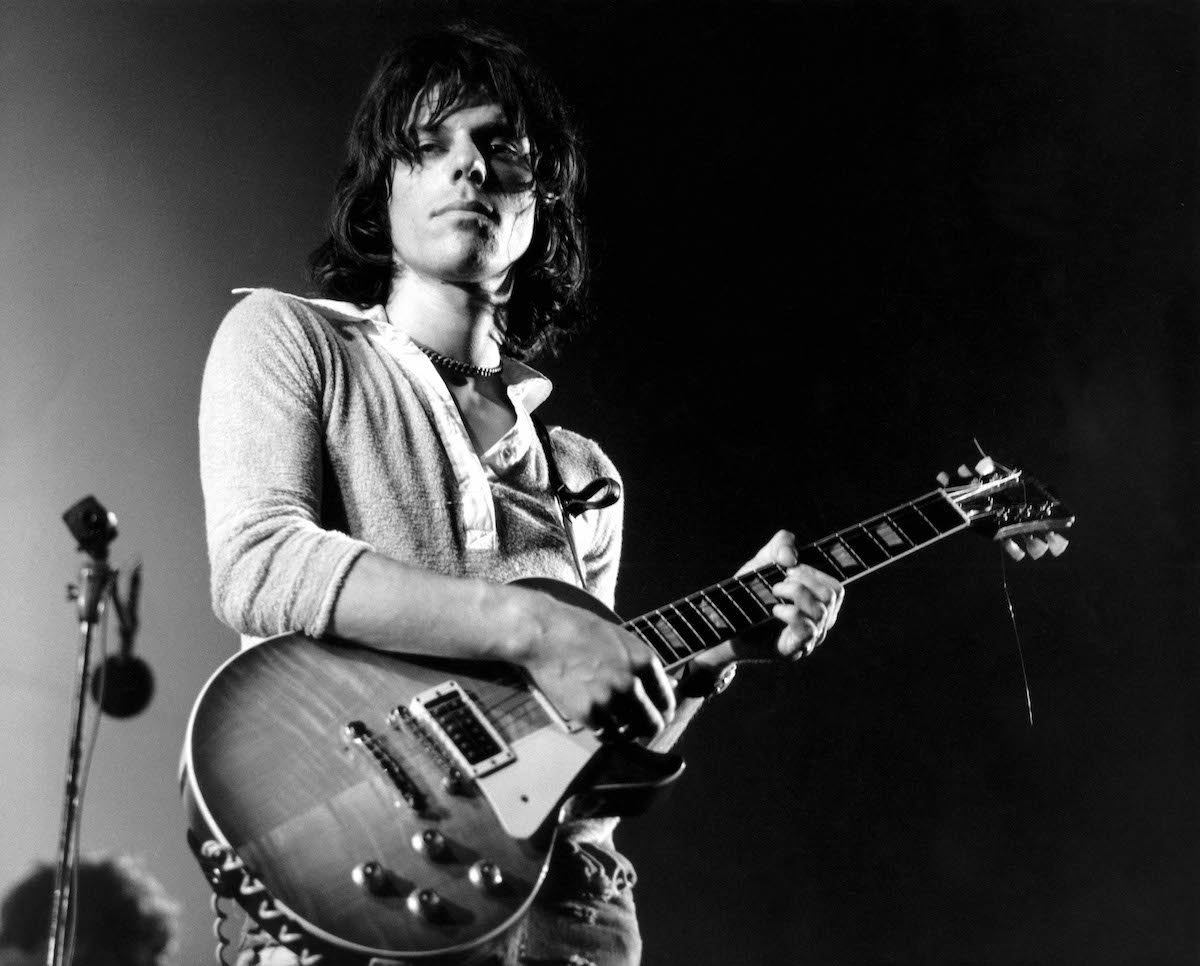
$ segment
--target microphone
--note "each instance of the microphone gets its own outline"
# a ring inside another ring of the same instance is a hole
[[[90,690],[93,699],[99,704],[101,711],[115,718],[128,718],[141,713],[149,704],[154,692],[154,676],[146,662],[132,654],[134,638],[139,625],[138,614],[142,565],[139,560],[130,576],[128,591],[124,602],[120,598],[114,581],[112,597],[117,616],[121,643],[119,652],[108,657],[92,674]]]

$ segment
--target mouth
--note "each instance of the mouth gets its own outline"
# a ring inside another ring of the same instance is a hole
[[[446,214],[476,214],[490,221],[496,221],[497,217],[494,209],[480,201],[473,200],[469,201],[456,201],[434,210],[433,215],[435,217]]]

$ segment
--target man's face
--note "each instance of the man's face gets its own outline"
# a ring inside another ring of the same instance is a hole
[[[501,280],[511,266],[528,248],[533,230],[535,207],[528,138],[517,137],[500,106],[481,98],[464,102],[431,125],[427,105],[423,102],[417,112],[415,129],[419,152],[416,164],[395,161],[388,209],[393,250],[406,269],[440,281],[472,283]]]

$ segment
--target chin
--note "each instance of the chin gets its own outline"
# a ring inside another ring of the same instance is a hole
[[[459,258],[449,259],[445,262],[443,277],[450,281],[469,283],[481,283],[503,276],[511,264],[496,257],[495,250],[475,250],[464,252]]]

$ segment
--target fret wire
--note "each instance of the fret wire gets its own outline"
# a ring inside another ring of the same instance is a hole
[[[964,513],[957,503],[942,493],[936,493],[931,496],[926,505],[929,511],[924,514],[931,519],[939,521],[935,524],[942,535],[954,532],[960,528],[967,521]]]
[[[746,613],[738,602],[733,597],[726,588],[726,584],[733,582],[731,579],[714,586],[713,590],[718,590],[725,595],[746,621],[751,621],[750,615]]]
[[[922,546],[940,536],[940,531],[916,505],[916,500],[893,511],[897,516],[895,522],[901,533],[912,542],[914,547]],[[930,534],[916,534],[914,527],[917,522],[933,532]],[[906,525],[899,522],[901,513],[905,514],[909,521]],[[908,533],[904,528],[906,526],[914,531],[915,536]]]
[[[861,569],[866,570],[870,569],[858,554],[854,552],[853,548],[842,538],[842,534],[848,532],[848,530],[844,530],[837,533],[833,539],[857,561]]]
[[[650,613],[659,620],[652,620],[651,623],[657,633],[667,644],[671,650],[672,660],[677,659],[681,656],[688,657],[692,653],[683,639],[662,609],[657,609]],[[659,621],[679,640],[683,651],[682,655],[677,652],[681,649],[674,643],[671,637],[660,628]]]
[[[829,535],[823,542],[830,540],[841,538],[843,535],[866,529],[877,520],[887,516],[881,513],[879,516],[845,527]]]
[[[890,514],[886,513],[881,515],[881,519],[885,520],[894,532],[904,540],[907,541],[910,547],[915,547],[916,545],[912,539],[903,530],[896,521],[891,518]]]
[[[930,521],[927,515],[921,512],[918,504],[923,501],[928,505],[939,505],[946,500],[940,493],[935,492],[916,499],[870,519],[844,528],[831,534],[823,540],[817,542],[822,543],[839,538],[844,534],[861,529],[865,529],[878,520],[885,520],[904,537],[911,540],[906,533],[899,529],[895,522],[889,514],[907,509],[912,509],[920,515],[934,530],[939,536],[945,532]]]
[[[719,628],[715,626],[702,607],[693,598],[705,599],[703,590],[695,594],[691,595],[681,602],[688,605],[694,612],[698,614],[708,629],[715,635],[717,635],[719,642],[721,632]]]
[[[946,518],[946,522],[938,525],[939,535],[945,535],[956,531],[965,523],[969,522],[961,509],[954,501],[940,494],[934,494],[929,503],[929,508],[938,510],[940,515]]]
[[[833,571],[833,575],[840,580],[844,580],[847,575],[840,565],[834,560],[830,554],[823,549],[820,542],[811,544],[811,547],[821,554],[829,564]]]
[[[762,610],[765,616],[769,616],[769,609],[767,609],[757,594],[753,591],[749,585],[749,581],[755,576],[757,572],[751,572],[750,574],[732,578],[733,582],[758,608]],[[756,619],[747,614],[747,619],[751,620],[754,624],[763,618]]]
[[[709,596],[706,590],[701,590],[699,595],[713,610],[720,618],[724,624],[726,628],[732,632],[733,628],[733,624],[729,619]],[[723,635],[725,633],[717,628],[713,628]],[[707,614],[705,618],[707,621]]]
[[[660,608],[650,614],[653,618],[650,623],[658,637],[663,640],[669,650],[669,654],[672,661],[689,656],[690,651],[682,640],[674,626]]]
[[[675,603],[668,605],[679,617],[697,641],[697,646],[689,649],[695,651],[702,649],[706,645],[703,637],[695,628]],[[683,637],[683,635],[679,635],[686,645],[686,641]]]
[[[770,564],[742,576],[730,578],[660,609],[626,623],[625,627],[635,633],[670,666],[678,668],[694,651],[682,631],[686,630],[696,642],[695,651],[707,646],[705,628],[716,643],[738,634],[737,622],[715,600],[717,594],[723,595],[747,627],[753,627],[772,615],[773,606],[766,603],[752,587],[752,582],[758,580],[772,600],[777,601],[768,574],[773,570],[782,578],[787,570],[777,564]],[[952,501],[939,491],[913,501],[800,548],[798,552],[817,553],[834,577],[846,582],[893,561],[920,547],[956,531],[967,523],[956,520],[954,526],[943,530],[921,506],[929,510]],[[861,531],[868,545],[881,551],[885,558],[873,564],[867,563],[845,537]],[[931,537],[920,538],[908,533],[896,515],[910,510],[933,532]],[[857,572],[849,574],[824,546],[835,545],[857,564]],[[749,596],[763,616],[756,619],[737,598],[735,590]],[[905,546],[893,547],[879,532],[885,524]],[[681,608],[687,606],[702,622],[700,630]],[[725,627],[718,627],[700,602],[707,605]],[[669,609],[677,616],[676,622],[665,612]]]
[[[761,570],[757,570],[748,576],[751,578],[756,578],[763,586],[772,599],[778,602],[779,600],[771,589],[770,583],[766,578]],[[768,616],[772,613],[773,605],[770,607],[756,595],[756,599],[759,600]]]
[[[678,657],[673,648],[661,633],[650,620],[648,616],[643,616],[628,622],[625,626],[639,636],[647,645],[651,647],[664,662],[669,663],[676,661]],[[647,629],[652,632],[660,639],[661,643],[657,644],[648,636],[647,632],[637,626],[639,621],[645,622]],[[662,650],[667,647],[666,653]]]
[[[868,571],[890,562],[893,558],[871,535],[865,526],[858,526],[843,532],[842,543],[847,546],[862,563],[864,570]],[[879,553],[879,557],[874,556]]]
[[[858,528],[866,533],[869,538],[883,551],[889,559],[892,555],[889,548],[875,535],[874,528],[863,525]]]
[[[943,534],[941,531],[921,510],[916,501],[914,501],[908,505],[934,530],[935,535],[939,536]]]

